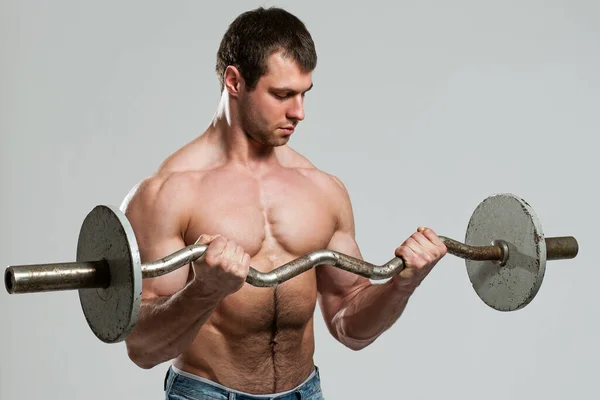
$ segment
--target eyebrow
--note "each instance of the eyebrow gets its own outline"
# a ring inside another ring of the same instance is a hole
[[[298,91],[292,88],[286,87],[274,87],[273,89],[274,91],[283,92],[287,92],[296,94]],[[311,83],[310,87],[303,92],[305,93],[309,91],[313,88],[314,84],[315,83]]]

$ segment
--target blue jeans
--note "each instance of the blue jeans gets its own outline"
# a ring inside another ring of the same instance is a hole
[[[176,368],[171,366],[167,372],[164,385],[166,400],[269,400],[273,399],[282,400],[323,400],[319,371],[317,367],[306,381],[295,388],[286,392],[264,395],[254,395],[230,389],[206,379],[181,371]]]

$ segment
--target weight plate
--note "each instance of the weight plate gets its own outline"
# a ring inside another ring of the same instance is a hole
[[[109,266],[111,279],[110,286],[105,289],[79,289],[80,303],[89,326],[95,335],[102,341],[106,343],[114,343],[122,341],[128,336],[135,325],[141,301],[142,283],[141,261],[134,232],[126,216],[115,207],[98,205],[88,214],[83,223],[80,232],[77,249],[77,261],[105,260]]]
[[[476,208],[468,224],[465,243],[476,246],[487,246],[498,240],[504,241],[509,249],[507,263],[502,266],[498,262],[465,260],[469,278],[478,296],[489,306],[500,311],[512,311],[520,309],[529,304],[537,294],[544,276],[546,260],[546,245],[541,225],[534,211],[523,199],[511,194],[497,194],[487,198]]]

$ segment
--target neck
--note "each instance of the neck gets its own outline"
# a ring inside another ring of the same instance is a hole
[[[239,118],[235,102],[229,98],[227,91],[225,90],[222,96],[207,133],[209,139],[218,142],[227,160],[231,162],[243,165],[248,168],[253,169],[277,163],[274,147],[264,145],[252,139],[242,127]]]

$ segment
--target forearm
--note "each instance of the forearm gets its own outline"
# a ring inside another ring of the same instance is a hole
[[[150,368],[162,362],[175,358],[185,350],[191,344],[201,327],[208,319],[221,299],[213,295],[203,294],[202,290],[198,288],[199,283],[190,282],[181,290],[171,296],[142,302],[135,328],[126,341],[129,357],[139,366],[143,368]]]
[[[333,321],[338,340],[346,346],[354,350],[359,350],[367,346],[395,323],[401,315],[405,308],[412,291],[400,290],[391,280],[383,284],[370,285],[363,289],[353,297],[349,299],[335,316]]]

